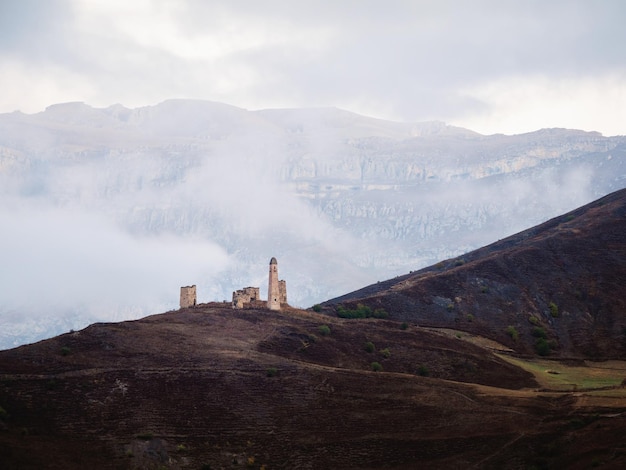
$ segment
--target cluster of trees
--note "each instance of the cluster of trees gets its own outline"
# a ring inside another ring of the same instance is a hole
[[[341,305],[337,307],[337,315],[341,318],[359,319],[366,318],[375,318],[384,319],[388,317],[388,313],[382,308],[374,309],[368,306],[359,303],[355,309],[348,309]]]

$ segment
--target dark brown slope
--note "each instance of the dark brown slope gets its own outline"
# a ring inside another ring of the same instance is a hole
[[[551,465],[574,468],[576,464],[589,465],[599,455],[609,468],[626,464],[626,455],[617,451],[626,419],[618,408],[587,408],[575,396],[510,390],[522,386],[535,386],[527,374],[502,363],[489,352],[453,338],[448,339],[417,328],[400,329],[398,323],[376,320],[357,322],[301,312],[234,311],[226,306],[213,305],[148,317],[138,321],[115,324],[99,324],[49,340],[0,353],[0,468],[4,469],[241,468],[293,469],[442,468],[523,468]],[[364,351],[364,341],[372,341],[380,349],[390,347],[391,357]],[[492,388],[433,377],[494,383],[500,378],[502,388]],[[425,360],[433,368],[430,378],[415,374],[415,366]],[[370,362],[381,362],[384,372],[371,372]],[[325,324],[331,332],[325,336],[319,328]],[[600,411],[611,418],[596,417]]]
[[[596,358],[626,358],[626,188],[548,222],[458,258],[446,261],[415,273],[377,284],[329,301],[322,305],[353,307],[360,303],[376,308],[384,308],[393,319],[431,326],[457,328],[495,339],[521,352],[534,352],[543,330],[552,354]],[[520,334],[517,342],[512,338],[510,326]]]

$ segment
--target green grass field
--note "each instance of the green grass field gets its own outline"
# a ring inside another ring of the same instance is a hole
[[[626,361],[611,361],[595,363],[587,360],[582,366],[574,366],[563,364],[557,361],[537,359],[528,360],[516,358],[506,355],[497,355],[503,359],[532,373],[542,388],[559,391],[590,390],[608,387],[619,387],[626,376]],[[626,389],[622,390],[626,396]]]

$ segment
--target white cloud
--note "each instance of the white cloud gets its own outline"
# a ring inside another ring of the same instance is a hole
[[[451,1],[331,2],[152,0],[57,0],[53,3],[30,0],[26,6],[15,6],[6,12],[13,20],[0,21],[0,67],[3,71],[0,83],[7,91],[0,99],[0,111],[39,111],[51,104],[69,100],[83,101],[98,107],[120,102],[130,108],[152,104],[171,98],[194,98],[221,101],[250,109],[283,107],[336,106],[377,117],[408,121],[436,119],[457,123],[476,123],[480,132],[517,132],[544,127],[583,127],[608,134],[623,133],[623,89],[617,84],[624,75],[624,4],[620,1],[507,2],[486,0],[468,4]],[[47,4],[45,16],[32,5]]]
[[[121,308],[150,304],[177,306],[179,286],[203,281],[207,282],[229,266],[229,257],[220,247],[207,240],[178,236],[138,237],[130,235],[102,216],[71,210],[31,205],[23,200],[13,208],[0,210],[3,229],[0,233],[0,248],[3,261],[0,271],[0,283],[3,287],[2,309],[17,309],[24,312],[51,311],[93,306],[98,311],[108,309],[111,316]]]
[[[485,104],[485,112],[457,119],[456,123],[483,133],[502,133],[509,134],[532,131],[540,128],[559,127],[601,131],[606,135],[622,135],[626,134],[626,69],[619,73],[611,73],[600,76],[554,79],[544,76],[516,77],[502,79],[466,89],[461,92]]]

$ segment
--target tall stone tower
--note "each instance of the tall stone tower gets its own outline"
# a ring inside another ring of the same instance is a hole
[[[269,277],[268,296],[267,307],[271,310],[280,310],[280,303],[281,299],[278,275],[277,261],[275,257],[272,257],[270,261],[269,268]]]

